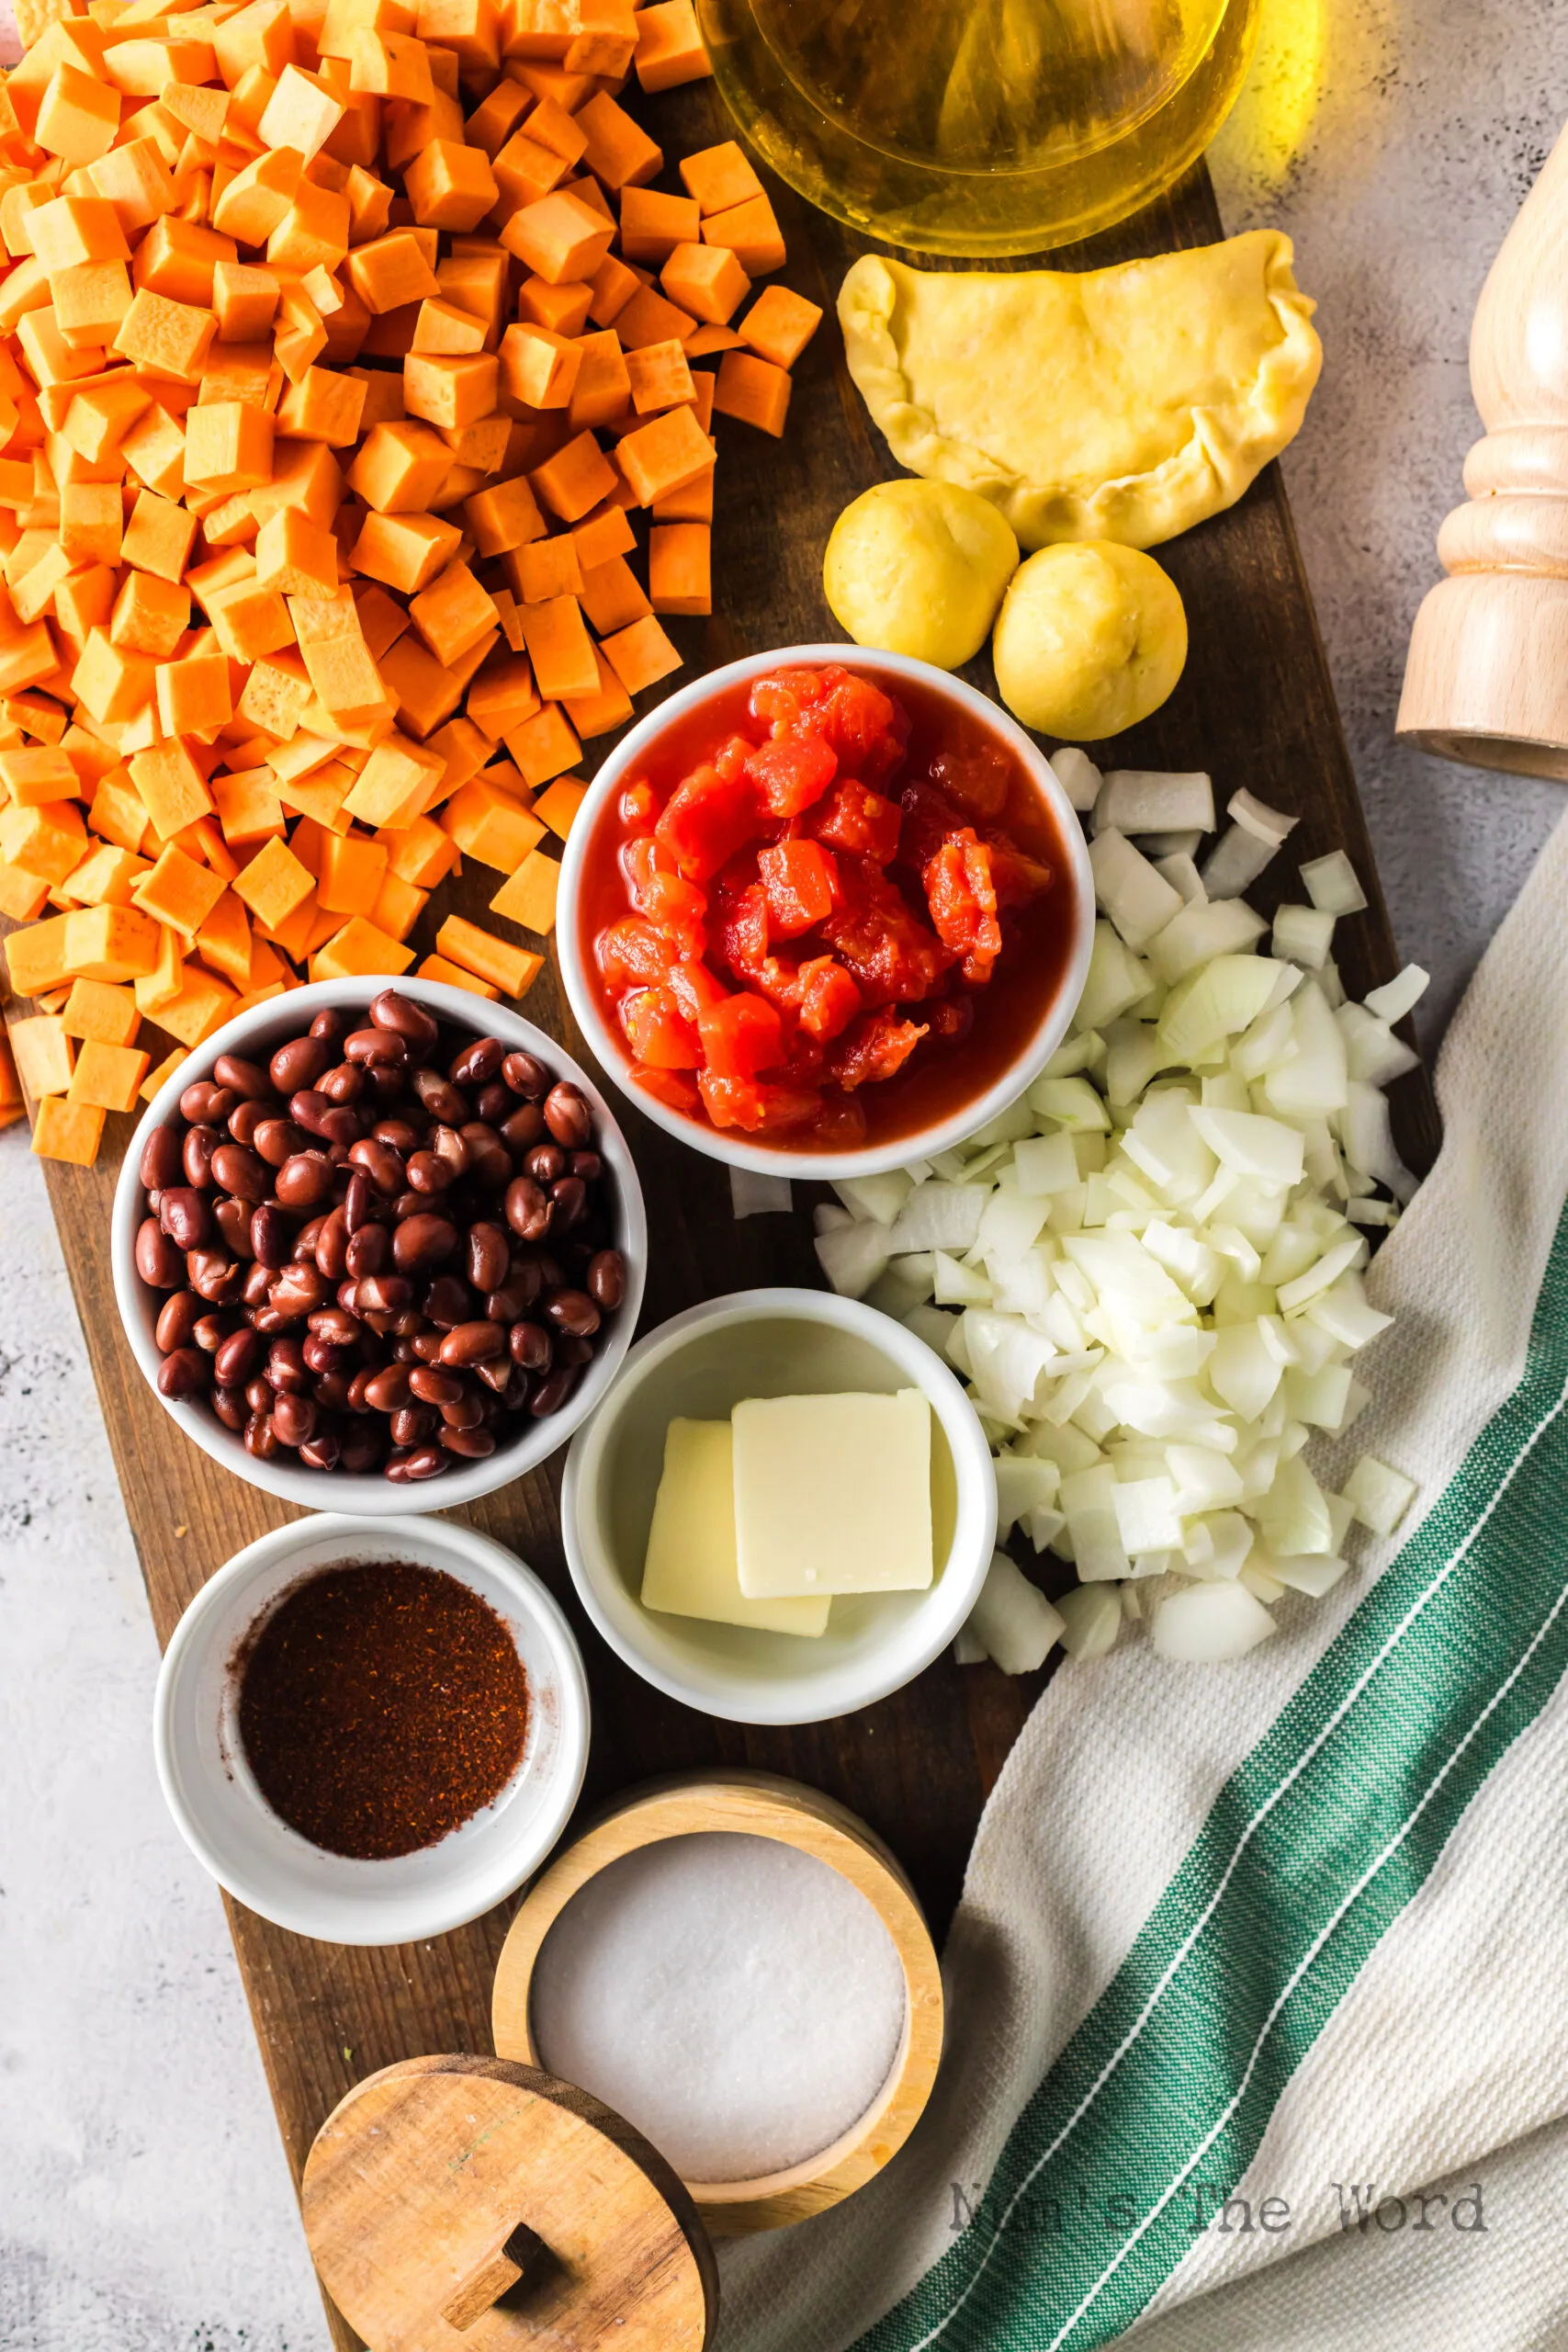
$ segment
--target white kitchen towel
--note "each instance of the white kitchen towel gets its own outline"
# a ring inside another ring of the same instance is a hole
[[[950,2032],[936,2094],[916,2134],[877,2183],[810,2223],[725,2249],[723,2352],[1077,2352],[1135,2329],[1145,2352],[1314,2352],[1354,2342],[1361,2352],[1517,2352],[1568,2339],[1560,2203],[1568,2117],[1568,822],[1564,822],[1495,939],[1452,1026],[1437,1074],[1446,1136],[1438,1165],[1371,1268],[1370,1293],[1397,1321],[1363,1361],[1377,1403],[1318,1464],[1327,1482],[1367,1450],[1421,1481],[1410,1520],[1321,1603],[1285,1602],[1275,1639],[1228,1667],[1172,1665],[1131,1640],[1104,1660],[1065,1665],[1027,1723],[984,1814],[943,1964]]]

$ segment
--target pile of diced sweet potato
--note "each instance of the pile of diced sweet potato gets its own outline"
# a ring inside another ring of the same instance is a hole
[[[567,833],[581,799],[581,747],[628,720],[636,695],[680,665],[659,616],[709,612],[716,412],[781,434],[794,366],[821,312],[780,285],[752,288],[786,258],[771,203],[739,145],[726,140],[677,164],[618,100],[628,74],[657,92],[708,72],[690,0],[253,0],[246,3],[31,0],[48,17],[0,97],[0,910],[22,925],[5,943],[11,991],[39,1008],[9,1027],[40,1154],[90,1163],[108,1110],[130,1110],[237,1010],[310,978],[402,974],[428,897],[468,857],[504,876],[491,910],[541,941],[553,925],[558,865],[541,844]],[[540,950],[451,915],[419,972],[493,995],[522,996],[542,966]],[[0,1124],[17,1114],[17,1088],[0,1057]],[[638,509],[648,513],[645,577],[633,570]],[[175,1042],[153,1069],[143,1019]]]

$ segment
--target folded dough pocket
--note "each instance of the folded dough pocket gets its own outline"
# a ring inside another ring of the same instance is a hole
[[[1220,243],[1089,272],[924,272],[880,256],[863,256],[847,273],[838,300],[851,372],[894,454],[911,472],[963,485],[994,501],[1026,549],[1067,539],[1103,538],[1143,548],[1164,541],[1235,502],[1298,431],[1322,362],[1311,300],[1294,284],[1291,240],[1276,231],[1252,231]]]

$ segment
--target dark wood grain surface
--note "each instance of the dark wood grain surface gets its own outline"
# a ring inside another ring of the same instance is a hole
[[[1303,820],[1256,900],[1299,894],[1296,864],[1337,846],[1348,851],[1372,904],[1336,933],[1341,970],[1353,995],[1389,978],[1398,966],[1278,467],[1269,467],[1241,503],[1158,552],[1187,601],[1192,644],[1185,677],[1166,707],[1115,746],[1107,763],[1211,769],[1221,803],[1241,784]],[[904,1861],[940,1937],[957,1899],[970,1841],[985,1798],[1041,1684],[942,1661],[897,1696],[845,1720],[789,1731],[723,1725],[664,1699],[610,1655],[576,1605],[558,1537],[559,1459],[462,1515],[514,1549],[546,1578],[571,1615],[586,1654],[596,1719],[585,1805],[653,1772],[724,1764],[769,1768],[829,1792],[862,1814]],[[840,637],[820,594],[821,551],[835,515],[863,488],[897,471],[847,376],[831,311],[843,268],[864,245],[775,188],[791,258],[784,278],[829,314],[800,365],[786,436],[778,443],[721,419],[713,620],[672,624],[691,672],[754,650]],[[421,2052],[488,2052],[490,1984],[510,1908],[432,1942],[376,1951],[329,1947],[280,1931],[231,1902],[229,1921],[295,2178],[316,2128],[348,2088],[370,2071]],[[118,1327],[108,1266],[109,1198],[132,1121],[112,1118],[96,1170],[49,1165],[48,1182],[161,1644],[206,1577],[231,1554],[294,1513],[229,1476],[184,1442],[143,1384]],[[797,1187],[795,1215],[733,1221],[727,1173],[621,1108],[647,1191],[652,1240],[644,1329],[702,1297],[756,1283],[816,1282],[807,1187]],[[1224,232],[1202,170],[1134,222],[1058,261],[1079,266],[1211,241]],[[728,134],[711,88],[700,85],[642,109],[671,156]],[[1437,1143],[1436,1110],[1424,1072],[1396,1089],[1396,1125],[1412,1163],[1427,1166]],[[527,1014],[585,1057],[550,969],[526,1000]],[[438,899],[483,921],[495,877],[475,869]],[[423,951],[434,929],[434,907],[414,939]],[[359,2340],[329,2311],[337,2344]],[[988,661],[968,673],[992,690]]]

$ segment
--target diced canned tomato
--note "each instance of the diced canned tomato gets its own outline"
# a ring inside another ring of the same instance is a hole
[[[778,937],[792,938],[819,923],[833,910],[838,875],[831,854],[812,840],[786,839],[764,847],[759,854],[758,865],[767,902],[771,932]]]
[[[778,1011],[764,999],[741,990],[703,1012],[697,1024],[705,1069],[723,1078],[750,1078],[781,1064],[784,1055],[784,1027]]]
[[[980,1093],[1014,1050],[1021,1023],[1038,1017],[1019,981],[1039,978],[1041,994],[1065,965],[1071,928],[1049,918],[1065,862],[1036,795],[1005,741],[921,688],[906,703],[845,665],[775,670],[673,724],[662,760],[657,737],[637,779],[621,793],[584,900],[595,909],[590,938],[600,981],[635,1057],[632,1079],[658,1101],[725,1129],[848,1150],[878,1128],[879,1106],[937,1077],[951,1100]],[[1009,1008],[989,1043],[984,1013],[994,1000]]]

